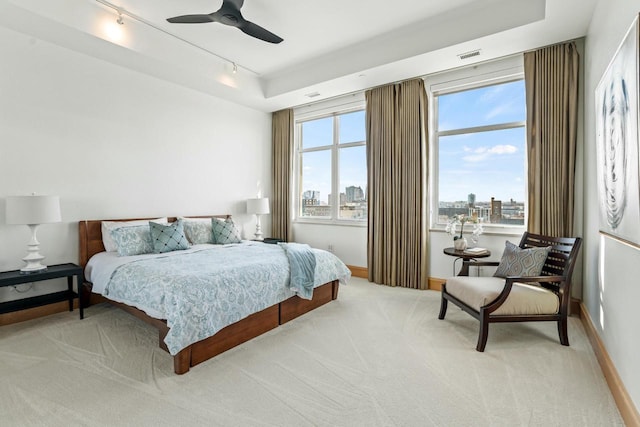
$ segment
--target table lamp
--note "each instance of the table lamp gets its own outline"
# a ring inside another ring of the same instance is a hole
[[[28,225],[31,231],[31,239],[28,245],[27,256],[21,259],[28,264],[19,271],[23,274],[36,273],[45,271],[47,267],[40,262],[45,258],[39,252],[39,243],[37,239],[37,229],[40,224],[60,222],[61,218],[60,204],[58,196],[41,196],[36,194],[27,196],[9,196],[6,200],[6,220],[7,224]]]
[[[256,215],[257,219],[256,225],[255,240],[262,240],[261,221],[261,215],[270,213],[269,204],[269,198],[254,198],[247,200],[247,213]]]

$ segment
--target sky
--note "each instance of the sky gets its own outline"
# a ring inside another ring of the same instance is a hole
[[[521,128],[440,137],[439,156],[439,201],[454,201],[466,200],[469,193],[475,193],[477,202],[489,201],[491,197],[504,201],[512,199],[523,203],[525,195],[525,128]],[[438,96],[438,131],[445,131],[477,126],[525,121],[525,101],[524,80]],[[303,154],[303,190],[320,190],[320,200],[325,203],[331,191],[330,150]],[[340,192],[344,192],[347,186],[356,185],[366,191],[366,148],[361,146],[339,150]],[[303,149],[332,145],[334,117],[328,117],[302,123]],[[339,116],[339,143],[365,141],[365,111],[358,111]]]
[[[320,151],[305,153],[303,159],[303,186],[302,191],[313,190],[320,191],[320,200],[326,203],[331,192],[331,150]],[[367,177],[366,172],[366,146],[340,148],[338,161],[340,174],[339,190],[342,194],[348,186],[359,186],[366,192]],[[331,145],[333,140],[333,116],[302,123],[303,149]],[[365,142],[365,112],[364,110],[345,114],[339,116],[339,143]]]
[[[466,200],[469,193],[476,193],[476,202],[489,201],[491,197],[504,201],[512,199],[523,203],[525,195],[525,128],[521,128],[440,137],[439,154],[439,201],[453,201]],[[444,131],[479,126],[526,121],[524,80],[481,88],[445,95],[438,96],[438,131]]]

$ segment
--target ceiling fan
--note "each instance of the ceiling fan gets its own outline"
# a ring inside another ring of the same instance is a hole
[[[258,25],[246,20],[242,15],[240,10],[245,0],[223,0],[222,6],[218,11],[208,14],[199,14],[178,16],[166,19],[171,23],[184,23],[188,24],[216,22],[235,27],[249,35],[264,41],[276,44],[282,42],[283,39]]]

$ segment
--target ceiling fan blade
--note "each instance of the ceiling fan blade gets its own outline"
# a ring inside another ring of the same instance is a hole
[[[195,23],[205,23],[214,22],[210,15],[204,14],[197,14],[193,15],[185,15],[168,18],[167,21],[171,23],[188,23],[186,24]]]
[[[240,10],[242,7],[244,3],[244,0],[223,0],[223,4],[221,8],[222,9],[226,8],[225,7],[225,3],[230,3],[234,5],[237,10]]]
[[[238,28],[246,34],[264,41],[276,44],[282,42],[282,38],[258,25],[244,19],[240,10],[244,3],[244,0],[223,0],[223,4],[219,10],[210,14],[190,15],[177,16],[166,20],[171,23],[203,23],[216,22]]]
[[[238,25],[238,28],[245,33],[251,36],[259,39],[264,41],[276,44],[282,42],[283,40],[282,38],[261,27],[260,26],[249,21],[244,20],[243,22]]]

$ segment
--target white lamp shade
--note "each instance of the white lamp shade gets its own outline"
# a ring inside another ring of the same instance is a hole
[[[253,199],[247,199],[247,213],[252,214],[270,214],[269,203],[269,198],[255,198]]]
[[[6,200],[6,220],[7,224],[22,224],[31,225],[60,222],[61,218],[59,196],[33,195],[27,196],[9,196]]]

